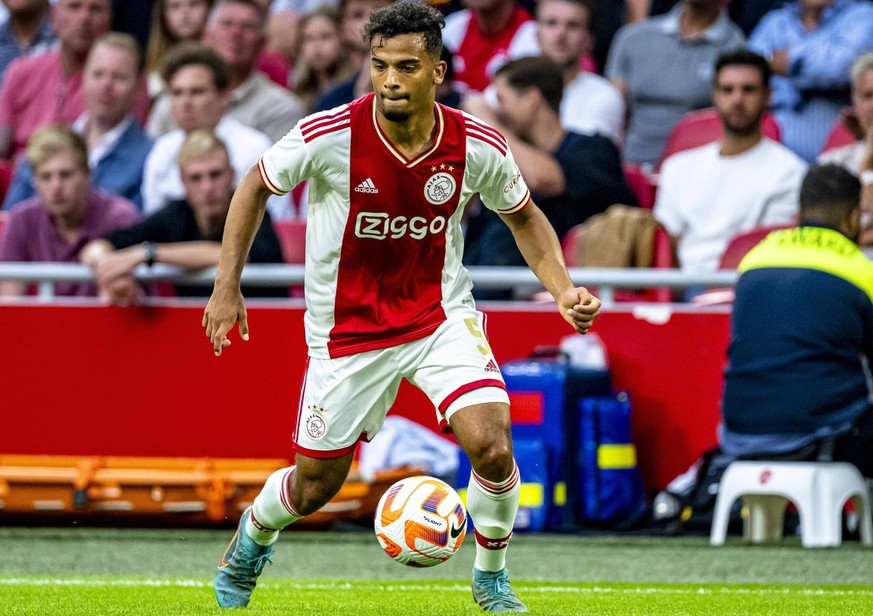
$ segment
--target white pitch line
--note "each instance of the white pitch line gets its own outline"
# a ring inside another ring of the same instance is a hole
[[[0,586],[70,586],[95,587],[211,587],[212,583],[199,580],[185,579],[143,579],[139,580],[131,579],[108,580],[94,579],[46,578],[0,578]]]
[[[655,586],[599,586],[585,587],[563,586],[529,586],[524,583],[515,583],[516,589],[527,593],[563,593],[585,595],[610,594],[627,595],[706,595],[803,596],[840,597],[873,597],[873,588],[860,588],[856,589],[784,587],[770,588],[736,587],[731,586],[675,588]],[[168,587],[201,588],[212,587],[212,582],[194,579],[126,579],[108,580],[81,578],[0,578],[0,586],[67,586],[90,587]],[[410,583],[379,584],[365,581],[350,583],[289,583],[278,580],[262,580],[260,587],[264,588],[283,589],[290,587],[296,590],[359,590],[363,588],[384,591],[431,591],[437,588],[442,591],[469,592],[469,585],[436,582],[432,584]]]

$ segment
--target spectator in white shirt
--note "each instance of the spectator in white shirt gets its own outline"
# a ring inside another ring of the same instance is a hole
[[[168,87],[172,116],[179,128],[157,138],[146,162],[143,183],[143,213],[150,214],[170,202],[184,197],[184,189],[179,172],[178,155],[186,134],[195,129],[202,129],[214,132],[228,147],[237,182],[273,143],[266,135],[247,126],[225,113],[229,94],[229,80],[226,65],[214,50],[195,44],[184,44],[173,50],[167,57],[161,74]],[[287,198],[273,198],[267,204],[274,219],[286,217],[290,214],[290,203]]]
[[[581,69],[582,60],[589,54],[593,46],[593,38],[590,29],[593,6],[591,0],[539,0],[536,11],[537,26],[536,39],[519,46],[522,50],[521,55],[543,55],[562,67],[564,71],[564,92],[560,112],[561,122],[565,129],[584,134],[601,134],[609,138],[620,148],[623,142],[626,105],[623,96],[615,86],[602,76]]]
[[[266,14],[255,0],[217,0],[209,15],[203,37],[203,44],[215,51],[226,64],[229,81],[229,93],[226,113],[242,123],[267,135],[274,142],[280,140],[304,115],[304,106],[298,96],[273,82],[255,67],[265,43]],[[148,130],[151,135],[157,136],[176,128],[167,97],[161,97],[156,102],[149,119]]]
[[[781,144],[763,137],[761,131],[761,120],[769,101],[770,66],[764,58],[747,50],[724,53],[716,62],[712,97],[725,133],[719,141],[677,153],[663,163],[654,214],[677,244],[680,267],[687,272],[711,272],[717,269],[722,254],[732,236],[755,227],[793,223],[797,215],[799,191],[807,164]]]

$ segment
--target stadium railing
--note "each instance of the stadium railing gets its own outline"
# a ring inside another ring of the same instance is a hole
[[[668,287],[674,289],[684,289],[692,286],[719,287],[733,286],[737,276],[735,271],[721,271],[703,274],[694,274],[675,269],[570,268],[570,274],[575,283],[598,288],[601,301],[607,306],[615,302],[615,288],[639,288]],[[93,282],[92,273],[87,266],[75,264],[33,263],[0,263],[0,280],[35,283],[38,289],[37,298],[47,302],[54,300],[54,282]],[[470,267],[469,271],[475,286],[480,289],[513,287],[519,295],[529,295],[543,289],[534,275],[528,268],[498,267]],[[245,266],[242,281],[245,285],[270,287],[300,285],[304,278],[304,267],[300,265],[253,265]],[[176,268],[158,265],[151,268],[141,267],[135,271],[136,278],[142,282],[212,283],[216,270],[210,269],[194,273],[185,273]]]

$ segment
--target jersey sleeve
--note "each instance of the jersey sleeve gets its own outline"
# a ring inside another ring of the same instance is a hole
[[[258,161],[258,167],[261,179],[267,189],[278,195],[285,195],[302,181],[312,177],[314,167],[310,151],[303,137],[300,122],[295,127],[265,152]]]
[[[496,147],[489,142],[471,138],[468,145],[471,152],[471,160],[476,162],[472,167],[474,191],[479,192],[483,205],[500,214],[510,214],[521,210],[530,200],[530,192],[508,147],[502,148]]]

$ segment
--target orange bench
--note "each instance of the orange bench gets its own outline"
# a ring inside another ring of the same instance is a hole
[[[255,498],[267,477],[275,470],[291,465],[288,459],[151,458],[147,457],[0,455],[0,520],[4,514],[42,513],[104,515],[161,515],[170,516],[181,514],[194,521],[217,523],[237,520],[240,514]],[[336,521],[365,521],[373,515],[379,499],[386,489],[397,480],[420,472],[410,468],[393,469],[379,474],[371,481],[364,481],[353,469],[341,490],[323,509],[301,521],[301,526],[327,526]]]

